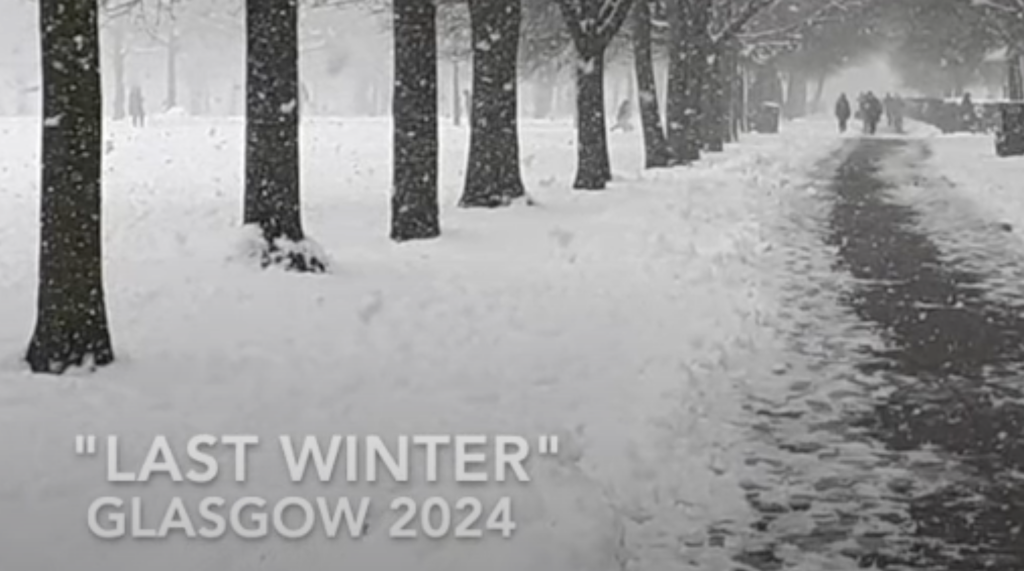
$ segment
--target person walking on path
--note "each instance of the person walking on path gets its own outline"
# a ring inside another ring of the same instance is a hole
[[[142,92],[140,87],[136,85],[131,88],[128,104],[132,125],[136,127],[143,127],[145,123],[145,110]]]
[[[838,123],[840,133],[845,133],[849,119],[851,115],[851,107],[849,102],[845,93],[842,93],[838,99],[835,106],[835,113]]]
[[[901,134],[904,132],[903,121],[904,121],[905,103],[903,99],[899,95],[895,95],[892,99],[891,104],[892,119],[893,123],[892,126],[895,132]]]
[[[865,133],[872,135],[877,132],[877,127],[883,113],[882,104],[880,100],[870,91],[865,94],[861,103],[861,108],[863,119]]]

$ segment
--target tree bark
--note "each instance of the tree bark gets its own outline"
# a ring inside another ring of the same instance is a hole
[[[639,106],[644,143],[646,168],[659,168],[669,165],[669,154],[662,124],[653,62],[651,32],[651,14],[649,0],[635,0],[634,13],[633,46]]]
[[[290,270],[320,272],[325,270],[325,263],[314,254],[294,246],[305,241],[301,218],[300,191],[299,134],[300,92],[298,74],[297,0],[246,0],[247,44],[246,97],[246,137],[244,223],[258,226],[266,243],[262,258],[262,266],[278,265]]]
[[[727,114],[726,93],[722,65],[723,55],[720,49],[712,48],[704,59],[707,63],[702,91],[704,95],[702,103],[703,129],[703,148],[710,152],[720,152],[724,151],[726,112]]]
[[[632,8],[632,0],[605,1],[601,0],[558,0],[559,8],[569,29],[577,56],[576,81],[576,113],[578,162],[574,188],[585,190],[601,190],[612,177],[608,151],[604,83],[604,60],[606,48],[618,31]]]
[[[102,120],[98,1],[39,0],[42,68],[43,114],[39,272],[36,325],[25,359],[33,372],[59,374],[73,366],[102,366],[113,362],[114,356],[107,319],[102,270],[101,206]]]
[[[1018,101],[1024,100],[1024,80],[1022,80],[1021,59],[1021,55],[1015,51],[1009,54],[1007,61],[1007,94],[1009,100]]]
[[[514,200],[526,196],[520,170],[517,116],[518,104],[517,70],[521,16],[520,0],[470,0],[469,6],[473,51],[472,104],[470,141],[465,186],[460,202],[461,207],[496,207],[510,205]]]
[[[672,0],[668,2],[669,42],[669,70],[667,112],[667,126],[668,140],[672,165],[685,165],[700,159],[700,135],[699,130],[701,58],[701,52],[698,37],[700,31],[698,19],[700,11],[694,9],[693,0]]]
[[[604,48],[594,47],[580,54],[580,60],[576,72],[577,143],[578,159],[577,172],[573,187],[582,190],[602,190],[611,179],[610,161],[608,152],[604,89]]]
[[[438,136],[436,8],[432,2],[420,0],[394,0],[394,23],[393,154],[393,192],[391,208],[391,238],[396,241],[433,238],[440,235],[438,195]]]

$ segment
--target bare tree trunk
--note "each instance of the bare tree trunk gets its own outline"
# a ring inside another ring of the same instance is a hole
[[[689,164],[700,159],[700,123],[699,119],[701,86],[701,51],[698,37],[701,33],[699,18],[701,10],[695,9],[694,0],[668,1],[669,41],[669,68],[667,113],[667,125],[668,141],[673,165]]]
[[[703,116],[703,148],[710,152],[722,152],[724,148],[725,135],[724,126],[727,107],[726,98],[725,82],[723,78],[723,55],[720,49],[712,47],[704,59],[707,65],[702,90],[704,95],[702,112]]]
[[[508,205],[526,195],[520,172],[517,116],[518,104],[517,71],[521,16],[520,0],[470,0],[469,5],[473,50],[473,89],[470,144],[464,191],[460,201],[461,207],[496,207]]]
[[[1015,50],[1007,57],[1007,95],[1010,100],[1017,101],[1024,100],[1024,80],[1022,80],[1021,59],[1021,55]]]
[[[326,269],[325,260],[318,259],[314,253],[295,246],[305,241],[301,218],[300,190],[299,135],[300,92],[298,74],[298,19],[297,0],[246,0],[247,49],[246,90],[246,137],[244,223],[258,226],[266,243],[262,258],[263,266],[278,265],[290,270],[306,272],[321,272]]]
[[[580,55],[580,62],[577,68],[576,94],[577,122],[577,141],[578,159],[577,172],[573,188],[585,190],[602,190],[611,178],[610,162],[607,143],[607,131],[604,90],[604,48],[591,48]]]
[[[36,326],[25,359],[33,372],[59,374],[73,366],[102,366],[113,362],[114,356],[107,319],[102,270],[101,208],[102,118],[98,1],[39,0],[42,67],[43,116],[39,267]]]
[[[668,166],[669,154],[661,119],[653,61],[651,39],[651,16],[649,0],[635,0],[633,17],[634,19],[633,40],[634,62],[637,82],[638,100],[644,143],[646,168],[656,168]]]
[[[394,79],[392,111],[393,115],[393,190],[391,214],[391,239],[397,241],[434,238],[440,235],[438,192],[438,105],[436,8],[433,3],[420,0],[394,0]]]

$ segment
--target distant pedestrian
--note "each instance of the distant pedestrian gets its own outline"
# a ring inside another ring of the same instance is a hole
[[[133,126],[138,127],[143,127],[145,123],[145,109],[143,95],[140,86],[133,86],[129,92],[128,110]]]
[[[873,135],[877,132],[877,128],[883,113],[883,107],[881,101],[870,91],[863,95],[861,102],[861,111],[863,120],[863,124],[865,133]]]
[[[891,103],[893,123],[892,126],[896,133],[904,133],[904,123],[905,103],[901,96],[897,95],[893,96]]]
[[[883,100],[883,107],[887,125],[890,128],[894,128],[895,124],[895,116],[893,111],[894,99],[891,93],[886,93],[886,94]]]
[[[630,99],[626,99],[619,106],[616,118],[616,122],[610,130],[613,131],[620,130],[624,132],[630,132],[633,130],[633,126],[631,122],[632,114],[632,103]]]
[[[849,102],[845,93],[842,93],[838,99],[835,106],[835,114],[838,121],[839,129],[840,133],[845,133],[851,114],[851,107]]]
[[[976,110],[973,102],[970,93],[965,93],[960,104],[960,111],[962,130],[975,132],[978,120]]]

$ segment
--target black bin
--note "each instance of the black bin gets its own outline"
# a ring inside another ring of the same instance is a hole
[[[996,155],[1002,157],[1024,155],[1024,102],[1008,102],[999,104],[999,124],[996,134]]]
[[[767,102],[760,105],[755,114],[752,127],[755,132],[767,134],[775,134],[779,132],[779,128],[781,112],[779,103]]]

